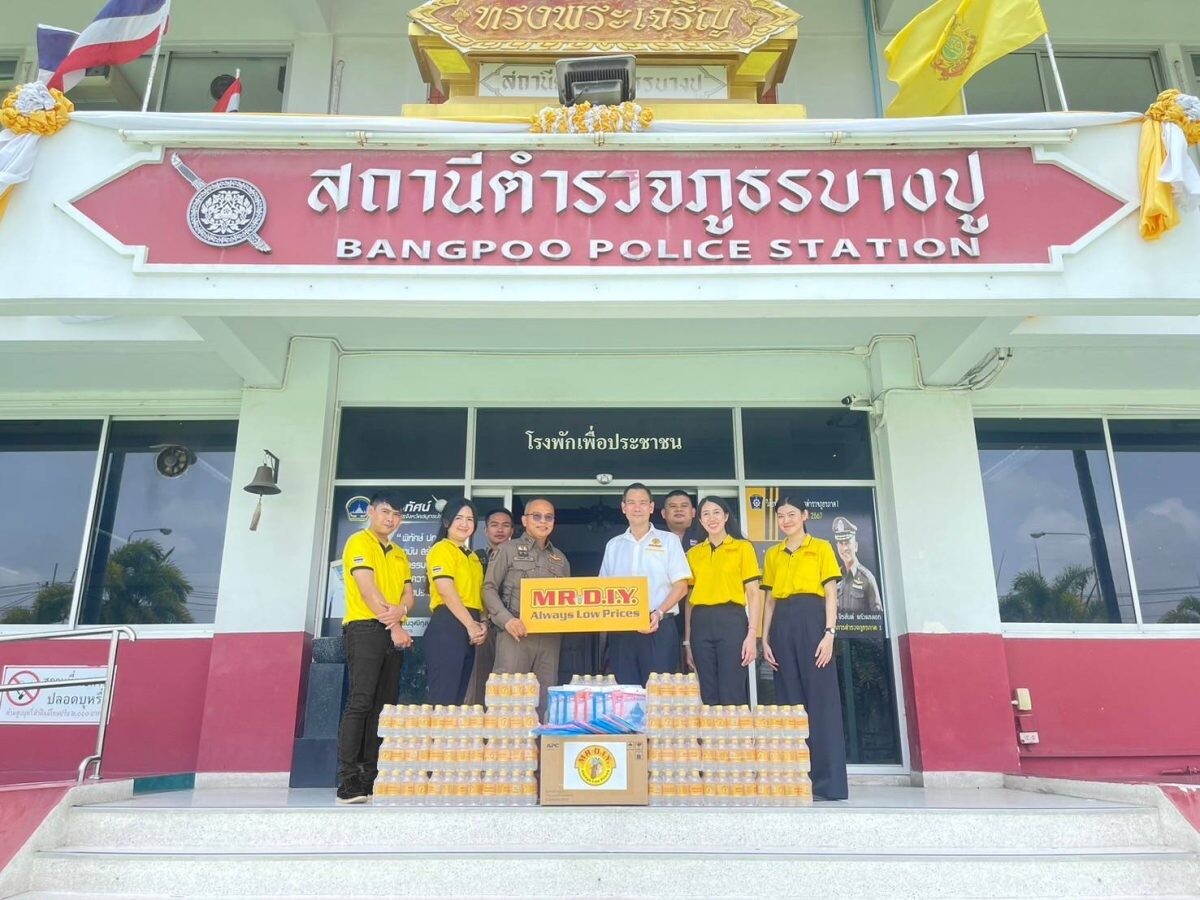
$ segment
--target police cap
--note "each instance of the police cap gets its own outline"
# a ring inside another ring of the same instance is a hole
[[[856,537],[857,527],[849,520],[842,516],[838,516],[832,523],[833,538],[837,541],[845,541]]]

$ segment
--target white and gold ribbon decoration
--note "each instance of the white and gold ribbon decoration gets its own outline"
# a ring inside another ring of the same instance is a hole
[[[73,103],[57,90],[48,88],[39,81],[18,86],[7,95],[0,106],[0,203],[0,218],[4,214],[14,186],[28,180],[32,172],[37,155],[40,139],[55,134],[67,124],[74,109]]]
[[[1147,112],[1142,124],[1138,161],[1142,200],[1140,223],[1140,235],[1147,241],[1156,240],[1179,223],[1182,209],[1188,212],[1200,208],[1200,172],[1188,152],[1188,146],[1200,143],[1200,98],[1183,94],[1178,89],[1163,91]]]
[[[653,119],[653,112],[629,100],[617,105],[592,105],[586,102],[568,107],[545,107],[532,117],[531,128],[532,133],[599,133],[640,132],[648,129]]]

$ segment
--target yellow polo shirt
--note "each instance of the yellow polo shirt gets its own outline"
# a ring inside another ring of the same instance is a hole
[[[370,530],[364,529],[351,536],[346,543],[343,556],[343,569],[346,609],[342,624],[363,620],[372,620],[376,617],[364,600],[352,573],[358,569],[370,569],[374,574],[374,581],[386,601],[392,605],[399,605],[403,597],[405,585],[412,581],[412,572],[406,552],[390,540],[385,548]]]
[[[483,612],[482,589],[484,570],[478,555],[447,538],[439,541],[430,548],[426,560],[426,567],[430,583],[430,612],[445,604],[434,582],[446,578],[452,579],[455,589],[466,607]]]
[[[722,543],[715,546],[707,539],[688,550],[687,559],[693,574],[693,587],[689,602],[695,606],[714,605],[730,602],[746,605],[745,585],[762,577],[753,545],[748,540],[739,540],[727,535]]]
[[[806,535],[800,547],[794,552],[787,550],[786,541],[767,549],[764,562],[763,589],[770,590],[776,601],[795,595],[815,595],[823,598],[825,583],[841,579],[842,575],[833,547],[829,542],[811,535]]]

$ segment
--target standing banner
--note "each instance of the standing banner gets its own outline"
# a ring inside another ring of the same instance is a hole
[[[442,509],[449,498],[461,495],[462,488],[397,487],[389,489],[402,501],[403,520],[391,540],[407,553],[412,570],[415,604],[406,627],[414,637],[423,636],[430,615],[428,582],[425,559],[430,548],[436,541]],[[330,568],[326,594],[326,634],[340,634],[340,624],[345,608],[344,577],[342,566],[342,552],[347,540],[357,531],[367,527],[367,508],[374,489],[361,487],[337,487],[334,499],[334,525],[331,531]]]
[[[846,638],[879,640],[886,637],[885,605],[881,584],[873,489],[868,487],[811,488],[804,487],[748,486],[746,490],[746,536],[755,545],[761,563],[767,549],[785,539],[775,522],[774,509],[782,492],[806,502],[809,509],[808,532],[833,544],[842,572],[842,578],[838,585],[838,633]]]

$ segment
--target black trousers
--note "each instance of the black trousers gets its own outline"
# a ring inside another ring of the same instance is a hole
[[[748,627],[746,608],[740,604],[728,602],[715,605],[694,605],[692,609],[690,644],[700,687],[702,702],[707,705],[748,705],[748,673],[741,663],[741,654]]]
[[[651,673],[673,673],[679,670],[679,615],[668,615],[662,619],[657,630],[652,634],[642,634],[638,632],[611,632],[608,637],[609,665],[618,683],[632,685],[637,684],[646,685]]]
[[[811,776],[814,795],[822,799],[839,800],[848,797],[845,740],[837,668],[833,661],[821,669],[815,665],[815,652],[824,635],[825,621],[825,599],[814,595],[797,595],[776,601],[769,636],[769,641],[779,667],[774,676],[777,701],[785,705],[803,704],[809,717],[810,735]]]
[[[362,777],[365,788],[370,788],[378,772],[378,753],[382,740],[378,734],[380,713],[384,705],[397,701],[403,655],[394,645],[386,627],[375,619],[349,622],[343,626],[343,640],[349,684],[348,694],[339,729],[338,758],[338,781],[341,785],[350,776]]]
[[[467,631],[448,608],[442,604],[433,612],[423,639],[423,643],[427,674],[427,703],[435,705],[461,705],[464,701],[469,685],[474,662],[476,648],[471,644]],[[468,609],[473,619],[479,622],[480,612]]]

